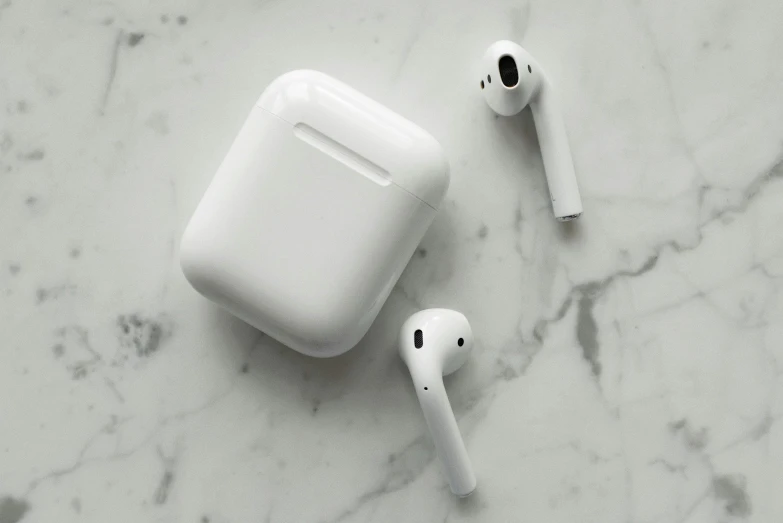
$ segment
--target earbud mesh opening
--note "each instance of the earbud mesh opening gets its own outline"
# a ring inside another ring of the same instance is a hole
[[[506,87],[511,88],[517,85],[519,81],[519,75],[516,62],[515,62],[514,58],[509,55],[503,55],[498,62],[498,67],[502,82]]]

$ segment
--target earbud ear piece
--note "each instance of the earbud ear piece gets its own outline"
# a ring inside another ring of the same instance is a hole
[[[501,85],[491,88],[482,84],[482,94],[492,110],[503,116],[511,116],[520,112],[525,106],[529,105],[534,119],[555,217],[560,221],[570,221],[582,215],[583,209],[565,129],[551,84],[540,66],[530,54],[520,46],[510,41],[500,41],[491,45],[485,54],[482,63],[483,73],[494,73],[499,76]]]
[[[415,314],[406,321],[400,332],[400,352],[411,374],[416,393],[452,491],[459,496],[467,496],[476,488],[476,480],[443,384],[443,375],[453,372],[463,364],[473,344],[472,332],[465,316],[458,312],[445,309],[428,309]],[[419,350],[423,345],[424,327],[427,331],[428,344],[427,350]]]

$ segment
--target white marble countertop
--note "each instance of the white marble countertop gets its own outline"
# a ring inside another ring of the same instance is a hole
[[[737,2],[409,1],[67,2],[0,0],[0,331],[0,523],[33,522],[538,522],[778,522],[783,520],[783,204],[783,2]],[[298,355],[212,306],[188,286],[179,269],[176,249],[184,226],[258,94],[278,74],[305,66],[330,73],[421,125],[442,142],[451,162],[452,182],[446,203],[365,340],[343,357],[321,361]],[[448,490],[394,338],[407,314],[433,305],[461,310],[470,318],[478,343],[468,364],[446,382],[478,479],[478,491],[459,501]],[[530,112],[515,119],[496,119],[479,95],[476,68],[486,46],[502,37],[519,41],[546,66],[559,91],[586,210],[576,226],[557,224],[552,218]]]

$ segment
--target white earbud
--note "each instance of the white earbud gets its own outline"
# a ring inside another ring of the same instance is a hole
[[[399,343],[401,355],[409,370],[428,426],[433,438],[437,453],[442,463],[452,492],[461,497],[469,495],[476,488],[476,479],[444,387],[443,377],[455,371],[464,364],[473,345],[473,336],[469,323],[462,313],[446,309],[427,309],[412,315],[402,326]]]
[[[479,85],[486,100],[492,110],[505,117],[519,113],[526,105],[530,105],[535,124],[555,216],[560,221],[570,221],[582,215],[583,209],[565,128],[550,81],[541,67],[529,53],[516,43],[504,40],[492,44],[484,55],[482,63],[482,77]]]

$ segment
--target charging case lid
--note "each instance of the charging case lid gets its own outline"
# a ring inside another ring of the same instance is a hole
[[[196,290],[244,320],[297,351],[317,357],[335,356],[352,348],[368,330],[433,219],[450,183],[448,165],[439,143],[423,129],[339,81],[316,71],[293,71],[274,80],[256,103],[187,226],[179,249],[183,273]]]
[[[367,175],[374,175],[407,191],[436,209],[443,198],[449,182],[448,168],[439,143],[428,133],[408,120],[345,84],[325,74],[310,70],[299,70],[282,75],[270,84],[258,101],[257,105],[293,125],[297,133],[310,134],[312,139],[326,142],[334,154],[345,154],[343,161],[355,160],[353,168],[359,168]]]

